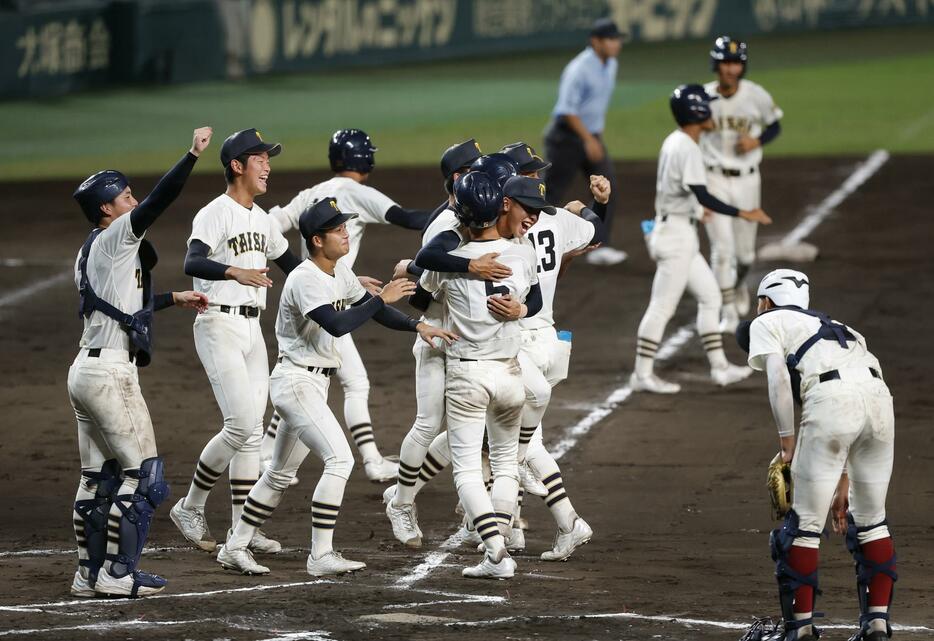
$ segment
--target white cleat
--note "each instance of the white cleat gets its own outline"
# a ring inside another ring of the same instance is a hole
[[[89,579],[82,577],[80,570],[76,570],[74,578],[70,590],[70,592],[73,596],[81,598],[92,598],[96,596],[96,592],[90,583]]]
[[[735,334],[737,328],[740,320],[737,310],[735,305],[732,304],[728,305],[724,305],[722,309],[722,315],[719,327],[719,332],[722,334]]]
[[[464,523],[459,530],[458,533],[462,538],[464,543],[474,545],[478,544],[482,545],[483,541],[481,537],[475,529],[469,529]]]
[[[398,474],[398,462],[385,457],[381,457],[377,459],[371,459],[364,462],[365,473],[369,481],[376,483],[380,483],[390,481],[396,479]]]
[[[204,551],[211,552],[217,548],[217,542],[211,535],[207,525],[203,509],[189,509],[184,507],[184,496],[170,510],[170,518],[187,540]]]
[[[592,538],[593,532],[589,525],[581,518],[577,517],[570,532],[564,534],[559,530],[552,550],[541,553],[541,559],[545,561],[566,561],[577,548],[589,542]]]
[[[217,561],[226,569],[236,571],[244,575],[265,575],[271,571],[268,567],[258,564],[248,548],[228,549],[226,545],[222,545],[218,548]]]
[[[423,536],[417,521],[417,511],[414,504],[396,506],[393,502],[397,485],[392,485],[386,489],[383,495],[383,500],[386,506],[386,514],[391,523],[395,538],[407,547],[414,549],[421,548]]]
[[[510,529],[509,535],[505,537],[505,543],[508,552],[520,552],[524,550],[526,545],[524,531],[518,527],[514,527]],[[486,548],[484,542],[477,545],[477,552],[484,552]]]
[[[319,558],[315,559],[309,554],[306,565],[307,573],[316,577],[354,572],[366,568],[366,564],[362,562],[348,560],[342,557],[340,553],[332,550],[324,554]]]
[[[623,262],[628,259],[628,254],[624,251],[607,246],[603,246],[588,253],[586,259],[589,264],[601,266],[612,266]]]
[[[749,377],[754,372],[750,367],[729,364],[721,368],[711,369],[711,378],[716,385],[723,387],[739,382]]]
[[[166,580],[159,576],[137,570],[123,577],[112,577],[106,569],[100,568],[95,585],[95,592],[99,595],[115,597],[142,597],[161,592],[167,584]]]
[[[513,578],[516,568],[516,562],[506,553],[498,563],[494,563],[487,553],[479,564],[471,567],[467,567],[462,570],[462,576],[469,578],[504,579]]]
[[[681,389],[679,384],[666,381],[658,377],[654,373],[644,377],[638,376],[635,372],[630,376],[629,386],[633,392],[638,392],[642,391],[659,394],[677,394]]]
[[[529,494],[541,497],[545,497],[548,493],[547,489],[544,485],[534,474],[527,461],[519,464],[519,478],[522,489]]]
[[[738,284],[735,289],[735,304],[737,311],[740,316],[745,316],[750,312],[751,302],[749,291],[745,284]]]
[[[260,529],[256,529],[252,539],[247,547],[252,552],[262,554],[278,554],[282,549],[280,542],[270,538]],[[227,533],[227,541],[231,538],[233,530],[229,529]]]

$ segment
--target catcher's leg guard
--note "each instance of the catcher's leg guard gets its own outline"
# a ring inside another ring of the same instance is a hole
[[[818,587],[818,571],[805,575],[801,574],[788,564],[789,551],[795,539],[803,537],[820,537],[820,533],[799,530],[799,517],[793,509],[787,513],[783,526],[772,531],[770,535],[770,546],[772,559],[777,563],[775,573],[779,588],[779,597],[782,615],[784,622],[785,640],[791,641],[797,638],[797,629],[809,625],[813,626],[813,618],[794,620],[794,597],[797,589],[806,585],[812,587],[814,594],[814,602],[821,592]],[[816,627],[812,627],[814,636],[819,636],[820,632]],[[821,616],[818,612],[813,616]]]
[[[99,472],[82,472],[82,475],[97,485],[94,498],[76,501],[74,505],[74,510],[84,522],[84,533],[87,544],[88,560],[79,560],[79,565],[87,567],[89,572],[89,583],[93,588],[99,571],[106,559],[108,514],[117,492],[122,482],[120,465],[115,458],[104,462]]]
[[[885,538],[888,538],[887,521],[863,527],[856,527],[852,514],[847,513],[848,526],[846,534],[846,545],[855,561],[855,571],[857,579],[857,594],[860,611],[860,631],[852,637],[851,641],[859,641],[870,632],[870,622],[879,619],[884,620],[886,624],[886,633],[890,638],[892,634],[888,612],[870,612],[869,607],[870,585],[874,577],[880,573],[887,575],[893,582],[897,581],[896,562],[896,556],[894,552],[888,560],[881,562],[876,562],[866,558],[863,552],[863,545],[859,540],[859,534],[868,532],[875,529],[885,527]],[[887,608],[891,606],[895,586],[889,593]]]
[[[163,461],[161,457],[154,457],[143,460],[138,470],[128,470],[125,475],[139,479],[139,485],[133,494],[116,496],[114,501],[119,507],[122,514],[119,527],[119,546],[117,555],[108,555],[108,560],[113,561],[109,572],[112,577],[119,578],[134,572],[134,584],[137,576],[136,568],[151,525],[152,516],[156,507],[169,496],[169,486],[163,480]],[[134,585],[134,597],[137,585]]]

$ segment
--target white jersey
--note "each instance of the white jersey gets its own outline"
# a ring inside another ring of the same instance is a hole
[[[288,248],[288,243],[270,216],[256,203],[248,210],[226,194],[222,194],[202,208],[194,218],[188,244],[195,240],[205,243],[210,249],[207,258],[222,264],[248,269],[259,269],[267,266],[267,259],[276,259],[283,255]],[[211,305],[250,306],[265,309],[266,301],[266,288],[245,286],[233,280],[213,281],[193,278],[194,290],[205,293]]]
[[[540,214],[535,225],[530,228],[525,237],[531,241],[536,250],[538,262],[537,272],[542,298],[542,308],[537,314],[519,321],[520,327],[525,330],[547,327],[554,325],[553,307],[558,277],[563,256],[567,253],[588,246],[594,235],[595,229],[592,223],[562,208],[557,208],[556,216]]]
[[[350,252],[339,260],[352,268],[359,251],[366,224],[389,224],[386,218],[387,211],[398,204],[393,200],[376,189],[347,177],[336,176],[328,180],[300,192],[286,206],[273,208],[270,213],[279,223],[281,232],[286,233],[292,229],[297,229],[301,214],[323,198],[333,197],[341,211],[360,214],[357,218],[347,221],[346,228],[349,235]],[[307,257],[307,249],[303,244],[303,257]]]
[[[425,230],[422,239],[422,247],[426,246],[438,235],[446,231],[455,231],[463,244],[464,239],[460,232],[461,224],[452,209],[447,208],[438,215]],[[443,323],[443,301],[436,300],[433,295],[428,307],[423,314],[422,320],[435,327],[441,327]]]
[[[820,329],[820,321],[812,316],[789,310],[776,310],[757,316],[750,326],[750,348],[748,362],[751,368],[764,371],[768,354],[779,354],[783,359],[795,352]],[[808,388],[821,373],[836,369],[871,367],[881,374],[881,368],[877,358],[868,350],[864,336],[849,328],[857,342],[848,341],[846,350],[835,340],[820,340],[806,352],[797,368],[801,373],[801,390],[803,399]]]
[[[719,94],[719,83],[716,81],[705,84],[705,90],[713,99],[710,103],[715,130],[702,133],[700,144],[705,163],[709,166],[744,171],[757,167],[762,159],[762,148],[758,147],[744,154],[736,154],[735,146],[742,134],[758,139],[764,129],[782,118],[783,112],[774,102],[770,94],[758,84],[748,80],[740,80],[737,91],[727,98]]]
[[[534,248],[527,241],[518,243],[507,239],[472,241],[453,251],[451,255],[474,259],[491,252],[501,253],[497,260],[511,268],[513,275],[499,282],[485,281],[468,274],[425,272],[421,280],[422,287],[433,293],[438,292],[444,303],[444,328],[459,335],[460,339],[444,349],[448,356],[473,359],[495,359],[516,357],[521,347],[520,327],[517,322],[497,320],[488,310],[487,301],[491,295],[508,294],[524,301],[532,286],[538,282],[536,270],[537,260]]]
[[[365,295],[366,291],[348,265],[339,260],[336,264],[334,275],[325,273],[313,261],[306,259],[288,275],[281,296],[276,324],[279,356],[287,358],[297,365],[331,368],[340,368],[341,357],[337,338],[330,334],[317,323],[305,315],[311,311],[323,305],[332,305],[337,311],[342,311],[358,301]]]
[[[132,314],[142,309],[143,285],[141,267],[138,251],[142,237],[136,237],[131,226],[131,214],[127,213],[117,218],[99,234],[92,244],[86,266],[89,283],[97,296],[127,314]],[[83,330],[79,345],[83,348],[129,349],[129,337],[121,324],[99,311],[95,311],[87,318],[83,318]],[[80,249],[75,264],[75,285],[80,288],[80,274],[79,267],[81,255]]]
[[[701,218],[702,207],[688,185],[707,185],[706,171],[700,147],[690,136],[678,128],[665,139],[660,152],[657,170],[655,208],[657,215],[677,215],[692,218]]]

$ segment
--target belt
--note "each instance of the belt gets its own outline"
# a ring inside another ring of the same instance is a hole
[[[709,166],[706,168],[710,171],[716,172],[728,177],[739,177],[745,174],[752,174],[756,172],[756,167],[750,167],[746,170],[732,169],[714,166]]]
[[[102,348],[92,348],[87,350],[87,356],[91,358],[99,358],[102,352]],[[128,353],[128,358],[131,363],[135,361],[135,354],[131,353]]]
[[[242,316],[250,318],[255,318],[259,317],[260,311],[258,307],[246,306],[238,306],[220,305],[219,308],[221,312],[225,313],[242,315]]]
[[[305,369],[311,373],[315,374],[319,374],[324,376],[329,377],[336,373],[338,368],[328,368],[312,366],[307,366],[295,365],[300,368]],[[277,361],[281,364],[285,359],[280,357]]]
[[[692,217],[687,217],[681,216],[681,218],[685,218],[693,226],[697,226],[697,219]],[[669,220],[669,214],[664,214],[659,217],[661,222],[665,222]],[[671,217],[674,218],[674,216]]]
[[[835,369],[820,374],[818,378],[820,383],[821,383],[833,380],[840,380],[841,376],[839,370]],[[869,367],[868,369],[871,375],[875,378],[880,379],[882,378],[879,372],[873,368]]]
[[[455,357],[454,360],[457,360],[463,362],[477,362],[478,360],[479,359],[465,358],[459,358]]]

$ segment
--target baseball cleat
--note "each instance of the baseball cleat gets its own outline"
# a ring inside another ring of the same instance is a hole
[[[519,464],[519,478],[522,489],[529,494],[541,497],[545,497],[548,493],[547,489],[544,485],[534,474],[527,461]]]
[[[367,478],[372,482],[379,483],[390,481],[396,479],[398,472],[398,462],[385,457],[381,457],[378,459],[371,459],[364,462],[364,467]]]
[[[422,547],[422,534],[417,521],[417,511],[414,504],[396,506],[393,502],[396,490],[396,484],[386,489],[383,495],[383,500],[386,506],[386,514],[391,523],[395,538],[409,548],[417,549]]]
[[[170,518],[179,530],[188,541],[204,551],[211,552],[217,548],[217,542],[211,535],[206,522],[203,509],[189,509],[184,506],[184,496],[170,510]]]
[[[73,596],[81,598],[92,598],[96,596],[96,592],[90,582],[90,580],[82,576],[79,569],[75,574],[70,590],[70,592]]]
[[[354,572],[367,568],[365,563],[346,559],[338,552],[332,550],[315,559],[309,554],[306,565],[307,573],[316,577]]]
[[[100,595],[122,597],[142,597],[161,592],[165,587],[167,583],[163,577],[137,570],[123,577],[114,577],[103,567],[99,572],[95,585],[95,592]]]
[[[465,544],[482,544],[483,542],[479,534],[473,529],[468,528],[464,523],[462,525],[458,532]]]
[[[252,539],[247,547],[252,553],[267,554],[276,554],[282,551],[282,545],[277,541],[268,537],[262,530],[257,529],[254,534]],[[226,539],[229,540],[232,535],[232,529],[228,529]]]
[[[218,548],[217,561],[226,569],[236,571],[244,575],[264,575],[270,572],[269,568],[257,563],[248,548],[228,549],[226,545],[222,545]]]
[[[570,532],[564,533],[559,530],[556,536],[554,545],[552,550],[542,553],[541,559],[545,561],[566,561],[577,548],[589,542],[592,538],[593,532],[589,525],[581,518],[577,517]]]
[[[638,376],[635,372],[630,376],[629,386],[633,392],[638,392],[642,391],[659,394],[677,394],[681,389],[679,384],[666,381],[653,374],[646,376]]]
[[[730,385],[748,378],[754,372],[750,367],[729,364],[724,367],[720,368],[711,369],[711,378],[715,384],[722,387]]]
[[[525,548],[525,533],[520,527],[513,527],[505,538],[506,547],[508,552],[522,552]],[[477,552],[484,552],[486,548],[484,542],[477,545]]]
[[[514,577],[516,567],[516,562],[506,553],[499,562],[495,563],[488,555],[484,555],[483,559],[478,565],[462,569],[462,576],[469,578],[506,579]]]
[[[605,246],[594,250],[588,253],[586,259],[589,264],[603,266],[612,266],[623,262],[628,258],[628,254],[624,251]]]

